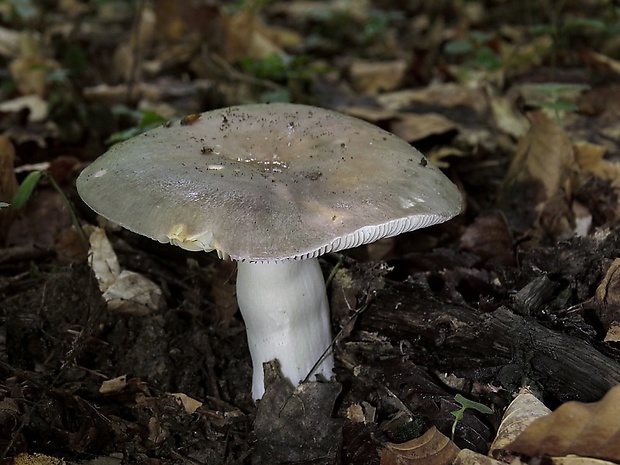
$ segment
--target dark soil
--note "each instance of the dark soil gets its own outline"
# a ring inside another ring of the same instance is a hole
[[[384,109],[377,93],[356,87],[351,62],[406,57],[407,73],[395,89],[422,89],[437,81],[463,86],[458,70],[484,70],[489,76],[480,93],[495,102],[504,97],[520,117],[538,106],[516,95],[519,83],[574,82],[591,86],[564,121],[545,120],[554,137],[572,147],[569,135],[606,146],[606,161],[620,154],[612,126],[618,119],[618,71],[591,52],[598,46],[618,55],[608,34],[567,28],[553,37],[553,51],[521,67],[490,68],[485,60],[530,30],[529,17],[544,17],[550,27],[563,18],[589,18],[601,10],[575,2],[558,11],[512,11],[505,2],[463,2],[482,8],[484,21],[465,15],[460,2],[372,2],[362,19],[354,12],[338,11],[328,19],[308,13],[293,15],[282,1],[264,8],[247,1],[247,11],[270,27],[283,26],[302,32],[303,42],[283,48],[301,64],[282,69],[267,60],[242,64],[225,33],[223,2],[132,2],[129,9],[112,1],[112,21],[92,2],[73,2],[87,9],[77,13],[44,4],[34,20],[2,14],[3,29],[47,31],[47,55],[60,64],[42,94],[51,111],[45,122],[29,120],[28,111],[0,112],[0,129],[17,151],[5,170],[0,152],[0,200],[11,201],[7,179],[22,182],[26,175],[15,167],[43,162],[69,199],[68,205],[44,176],[24,210],[0,209],[0,463],[46,463],[115,464],[379,464],[386,444],[407,442],[434,427],[450,438],[457,393],[494,408],[490,415],[469,411],[455,429],[455,444],[486,454],[506,408],[521,386],[529,386],[551,409],[569,400],[596,401],[620,381],[620,345],[605,336],[620,320],[620,291],[615,275],[605,276],[620,252],[617,185],[605,172],[561,165],[550,147],[548,161],[559,165],[556,177],[526,163],[514,171],[514,159],[536,144],[535,137],[503,130],[488,107],[476,113],[476,101],[408,103],[395,115],[374,113]],[[450,222],[375,245],[320,258],[325,277],[334,274],[329,286],[336,364],[334,380],[311,381],[296,389],[279,376],[277,363],[265,365],[267,392],[258,405],[251,400],[251,362],[234,295],[235,265],[208,254],[187,252],[108,227],[108,234],[122,267],[148,277],[162,289],[162,305],[154,311],[125,313],[109,311],[66,209],[73,208],[81,225],[97,225],[98,219],[81,201],[74,188],[79,169],[105,151],[107,136],[141,126],[133,111],[143,102],[168,104],[179,115],[260,99],[285,91],[289,100],[342,109],[363,109],[374,123],[391,130],[405,116],[438,113],[454,123],[448,130],[426,132],[410,141],[441,164],[464,195],[464,213]],[[112,65],[144,8],[153,8],[160,34],[142,50],[146,64],[127,78]],[[15,56],[2,54],[0,100],[18,97],[17,81],[7,70]],[[446,52],[442,34],[477,48],[457,57]],[[582,211],[592,220],[586,234],[574,233]],[[174,18],[184,23],[183,37],[175,37]],[[108,84],[105,95],[93,93],[97,84]],[[181,401],[190,398],[201,403],[193,410]],[[34,462],[18,461],[27,452]],[[111,87],[124,84],[119,94]]]

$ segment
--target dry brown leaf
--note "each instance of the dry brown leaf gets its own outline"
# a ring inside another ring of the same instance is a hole
[[[36,453],[31,454],[27,453],[22,453],[13,459],[13,464],[16,465],[64,465],[67,463],[62,459],[42,454]]]
[[[531,126],[527,134],[520,139],[516,154],[509,168],[508,172],[498,193],[498,204],[507,216],[512,228],[519,230],[525,230],[532,227],[547,201],[558,195],[562,195],[562,190],[569,183],[575,167],[573,149],[567,134],[542,112],[534,112],[529,115]],[[557,224],[557,217],[552,222]]]
[[[620,187],[620,163],[607,160],[604,157],[608,149],[604,146],[584,141],[578,141],[573,146],[575,155],[575,159],[581,172],[585,174],[591,174],[611,183],[615,187]]]
[[[620,384],[610,390],[600,401],[592,403],[583,403],[574,401],[565,403],[552,413],[535,421],[520,435],[510,444],[506,445],[506,449],[532,457],[549,456],[564,456],[570,454],[620,462]]]
[[[360,118],[373,123],[389,120],[395,117],[397,113],[391,110],[374,107],[352,106],[346,106],[337,108],[337,110],[355,117]]]
[[[601,68],[604,68],[616,74],[620,74],[620,61],[611,58],[605,55],[596,52],[592,50],[583,50],[582,55],[591,65],[595,65]]]
[[[421,140],[432,135],[444,134],[457,129],[457,125],[453,122],[439,114],[431,113],[422,114],[404,113],[398,113],[396,118],[390,124],[390,131],[408,142],[413,142]]]
[[[9,139],[4,135],[0,135],[0,201],[10,203],[18,187],[18,183],[14,171],[15,151],[13,146]],[[10,208],[0,208],[0,246],[5,244],[11,226],[15,217],[15,211]]]
[[[463,157],[468,155],[468,153],[456,147],[452,146],[443,146],[432,150],[426,153],[427,158],[435,165],[443,169],[449,168],[450,164],[446,159],[452,157]]]
[[[504,450],[506,445],[510,444],[532,423],[537,419],[547,415],[552,412],[535,396],[531,392],[528,388],[521,388],[519,393],[506,410],[503,417],[496,436],[490,448],[489,455],[498,458],[504,458],[506,454]]]
[[[90,257],[89,264],[94,273],[101,291],[104,292],[114,283],[120,274],[121,270],[116,253],[114,251],[107,237],[104,229],[99,227],[94,227],[90,233],[89,238],[90,247],[89,254]]]
[[[605,339],[606,342],[617,340],[620,323],[620,259],[615,259],[612,263],[607,271],[605,276],[597,288],[595,294],[595,301],[597,305],[596,313],[599,319],[607,331]]]
[[[500,264],[504,266],[515,266],[516,260],[514,246],[514,240],[505,218],[501,212],[495,212],[478,216],[473,223],[468,226],[461,238],[461,249],[474,253],[488,263]]]
[[[439,465],[450,464],[458,454],[460,450],[453,442],[434,427],[433,427],[420,437],[401,444],[387,443],[381,453],[380,465],[412,465],[416,464],[425,465]]]
[[[400,60],[384,61],[375,61],[355,60],[349,67],[349,78],[354,89],[360,93],[373,95],[388,91],[391,91],[399,87],[404,78],[407,67],[407,62],[401,58]]]
[[[515,104],[508,98],[504,96],[500,96],[494,87],[487,85],[486,88],[488,100],[495,124],[500,130],[513,137],[518,138],[524,136],[527,132],[529,128],[529,123],[523,114],[517,109]]]
[[[471,450],[467,449],[462,449],[459,453],[453,463],[453,465],[505,465],[505,462],[501,462],[490,457],[482,455]]]
[[[202,402],[192,398],[183,393],[171,393],[170,395],[181,404],[186,412],[191,415],[199,408],[203,405]]]
[[[348,407],[347,412],[347,418],[351,421],[355,423],[374,424],[376,417],[376,408],[367,402],[363,400],[361,403],[357,403],[352,405]]]
[[[123,375],[109,380],[103,381],[100,387],[99,392],[103,394],[116,393],[122,391],[127,385],[127,379],[126,375]]]
[[[30,33],[23,33],[20,38],[20,55],[10,62],[8,66],[11,76],[15,82],[21,95],[26,95],[35,94],[41,97],[45,97],[46,87],[46,78],[50,70],[57,67],[55,62],[46,58],[40,53],[38,38],[34,35]]]
[[[24,208],[16,218],[9,232],[7,243],[13,245],[30,245],[34,244],[38,247],[47,248],[53,248],[58,241],[67,230],[72,227],[70,216],[67,210],[66,201],[55,191],[40,185],[37,189]]]
[[[153,3],[153,9],[156,16],[157,31],[155,32],[166,42],[193,42],[206,34],[208,38],[213,39],[218,33],[220,14],[219,7],[211,2],[172,2],[168,0],[155,0]]]
[[[537,38],[529,39],[527,44],[521,43],[517,44],[513,44],[507,41],[501,41],[500,54],[503,64],[503,69],[518,70],[530,69],[539,66],[549,55],[553,49],[554,43],[551,35],[542,35]]]
[[[109,310],[121,313],[139,316],[147,315],[163,307],[164,302],[161,288],[147,277],[135,272],[121,269],[116,255],[103,229],[95,226],[89,236],[90,248],[89,253],[90,257],[89,264],[94,273],[103,296],[107,303]]]
[[[297,0],[293,2],[273,2],[268,7],[269,12],[273,15],[290,17],[296,22],[304,20],[321,21],[332,15],[345,15],[359,21],[363,21],[367,19],[370,6],[369,0]]]
[[[24,110],[28,110],[28,120],[31,122],[42,122],[48,117],[48,102],[38,95],[33,94],[31,95],[25,95],[8,100],[0,103],[0,112],[10,113]]]
[[[0,27],[0,56],[5,57],[12,57],[16,56],[19,50],[19,41],[20,33],[16,31],[2,27]]]
[[[56,7],[58,11],[68,15],[70,18],[75,18],[88,12],[88,8],[82,1],[76,0],[59,0],[57,7]]]
[[[574,154],[568,135],[550,119],[542,113],[534,112],[529,115],[531,126],[529,131],[521,140],[502,187],[502,194],[524,184],[541,184],[544,189],[537,194],[540,202],[553,196],[560,188],[571,173],[574,163]]]
[[[549,459],[549,463],[553,465],[615,465],[614,462],[586,457],[572,456],[568,456],[566,457],[555,457]],[[511,465],[515,465],[513,462]]]
[[[301,37],[296,32],[282,28],[266,26],[252,9],[248,8],[223,17],[223,23],[226,37],[221,56],[231,64],[244,57],[259,59],[272,55],[284,55],[283,47],[301,43]]]
[[[102,294],[108,305],[108,309],[120,313],[138,316],[144,316],[152,313],[162,308],[164,304],[162,289],[156,284],[145,276],[135,272],[127,270],[123,270],[112,285]]]
[[[620,342],[620,323],[615,321],[614,321],[607,330],[607,331],[603,340],[605,342],[610,343],[608,342],[613,342],[615,343]]]
[[[385,109],[396,110],[406,107],[418,105],[426,105],[446,107],[448,108],[459,107],[470,109],[478,115],[482,115],[486,114],[488,107],[487,100],[483,91],[477,87],[470,87],[452,83],[437,84],[419,89],[409,89],[383,94],[377,97],[377,100]]]

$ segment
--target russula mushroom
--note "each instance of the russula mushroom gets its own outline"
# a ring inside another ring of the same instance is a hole
[[[116,145],[85,169],[76,181],[79,195],[94,211],[136,233],[192,251],[216,251],[221,258],[238,261],[237,300],[245,323],[253,365],[252,397],[259,399],[264,392],[262,363],[278,358],[283,374],[295,384],[306,378],[325,352],[314,373],[331,377],[334,357],[329,350],[331,341],[329,311],[324,279],[316,257],[446,221],[460,212],[461,198],[458,189],[418,151],[399,138],[364,121],[329,110],[294,104],[258,104],[225,108],[182,118]]]

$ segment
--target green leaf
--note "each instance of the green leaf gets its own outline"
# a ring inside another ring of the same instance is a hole
[[[554,102],[546,102],[533,100],[531,101],[526,101],[526,104],[533,107],[545,108],[560,111],[575,112],[580,108],[571,102],[563,100],[559,100]]]
[[[463,419],[464,414],[465,410],[465,407],[461,408],[462,409],[451,411],[450,413],[455,417],[456,421],[457,422]]]
[[[167,120],[156,112],[149,110],[142,110],[142,114],[139,125],[142,128],[149,128],[155,125],[164,124]]]
[[[482,47],[477,51],[476,56],[476,60],[478,64],[487,70],[491,71],[496,70],[500,68],[502,63],[500,58],[494,51],[487,47]]]
[[[575,93],[582,92],[590,89],[590,86],[586,84],[560,83],[557,83],[549,82],[551,83],[532,84],[523,87],[545,94],[555,95],[568,92]]]
[[[43,174],[43,171],[33,171],[27,175],[19,187],[14,196],[11,203],[13,209],[17,210],[23,208],[23,207],[31,197],[34,190]]]
[[[602,31],[604,31],[608,28],[605,22],[599,19],[591,18],[576,18],[565,22],[563,25],[565,28],[580,29],[592,29]]]
[[[135,111],[119,105],[112,110],[116,115],[129,116],[138,120],[138,124],[128,129],[116,132],[111,135],[106,139],[105,143],[110,145],[127,140],[140,134],[156,127],[166,122],[167,120],[156,112],[149,110]]]
[[[444,46],[444,53],[452,55],[457,55],[469,53],[474,49],[472,42],[468,40],[462,40],[454,40],[447,42]]]
[[[468,399],[459,394],[455,394],[455,401],[461,405],[465,408],[471,408],[476,410],[484,414],[489,414],[494,413],[492,409],[485,405]]]
[[[272,90],[264,92],[260,95],[259,100],[265,103],[289,103],[292,101],[292,97],[288,89],[281,89],[277,90]]]

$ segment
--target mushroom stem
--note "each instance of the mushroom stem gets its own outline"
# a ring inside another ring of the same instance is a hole
[[[280,362],[282,374],[296,385],[309,375],[321,374],[329,379],[332,373],[333,363],[333,355],[330,351],[315,371],[309,373],[331,343],[330,317],[324,279],[317,258],[311,259],[258,263],[238,262],[237,297],[240,310],[246,326],[247,337],[253,365],[253,377],[252,394],[254,399],[260,399],[264,392],[263,363],[276,359]]]

